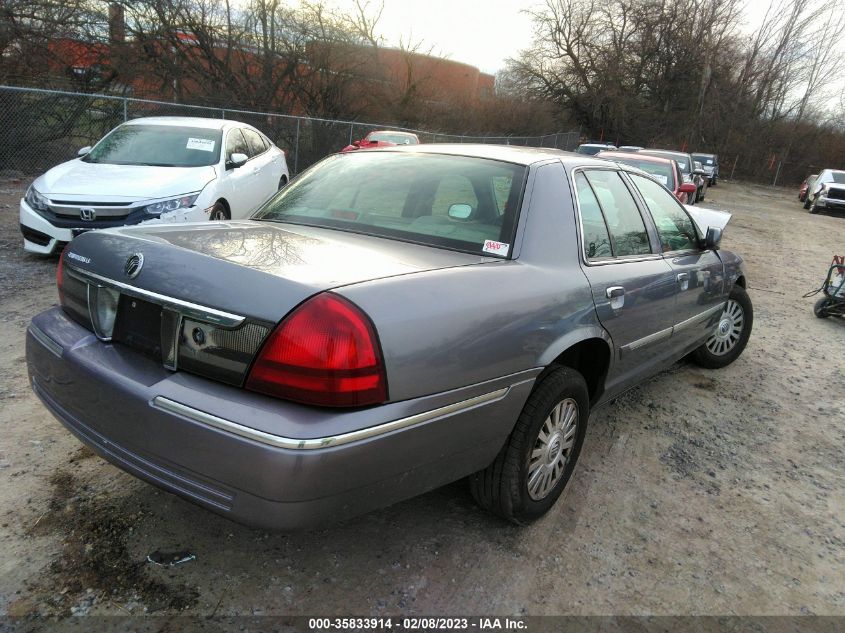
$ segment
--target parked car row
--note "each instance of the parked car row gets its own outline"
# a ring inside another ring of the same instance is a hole
[[[845,170],[825,169],[818,174],[808,176],[802,184],[799,193],[799,200],[803,202],[803,206],[813,214],[826,210],[845,210]]]
[[[718,180],[718,156],[714,154],[695,153],[691,154],[685,152],[644,148],[637,146],[623,146],[619,148],[594,144],[582,144],[576,152],[614,160],[637,166],[647,171],[660,180],[683,203],[691,205],[704,200],[709,186],[715,186]],[[645,157],[651,157],[658,160],[646,160]]]

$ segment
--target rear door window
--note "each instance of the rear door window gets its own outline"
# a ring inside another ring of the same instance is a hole
[[[579,172],[575,177],[575,183],[578,196],[579,208],[581,219],[585,255],[590,259],[609,257],[613,256],[608,230],[598,201],[584,174]]]
[[[651,247],[644,223],[631,193],[618,172],[610,170],[588,170],[584,173],[600,205],[610,236],[614,256],[621,257],[652,254]]]

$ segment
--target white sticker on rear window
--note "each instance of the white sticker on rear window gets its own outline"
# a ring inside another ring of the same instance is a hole
[[[682,162],[678,161],[679,168],[682,170],[686,169],[686,162]]]
[[[483,251],[488,253],[507,256],[510,246],[508,243],[504,243],[491,240],[486,240],[483,247]]]
[[[652,177],[661,182],[665,187],[668,183],[668,177],[664,175],[656,174],[652,174]]]
[[[187,142],[186,149],[201,150],[199,151],[213,152],[215,147],[215,141],[210,139],[195,138],[191,137]]]

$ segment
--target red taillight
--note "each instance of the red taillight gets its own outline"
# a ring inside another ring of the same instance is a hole
[[[370,405],[384,402],[387,398],[386,380],[379,345],[374,328],[365,314],[354,304],[334,294],[325,293],[316,296],[298,307],[276,327],[264,344],[245,384],[248,389],[283,398],[314,405],[345,407]]]

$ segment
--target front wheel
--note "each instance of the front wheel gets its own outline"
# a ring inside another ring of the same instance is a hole
[[[818,207],[816,203],[816,199],[814,198],[809,208],[809,212],[812,214],[818,214],[820,211],[820,207]]]
[[[739,357],[747,344],[752,330],[753,320],[753,308],[750,298],[745,290],[741,286],[735,285],[729,296],[714,332],[701,346],[692,352],[691,357],[694,362],[703,367],[713,369],[721,368],[730,364]]]
[[[585,436],[590,404],[587,386],[581,374],[571,368],[561,367],[548,374],[537,386],[528,399],[509,438],[492,464],[469,477],[471,492],[479,505],[491,512],[516,523],[523,524],[543,516],[554,504],[564,489],[574,469]]]
[[[224,221],[230,219],[228,210],[225,205],[221,201],[217,201],[213,207],[209,215],[209,221]]]

